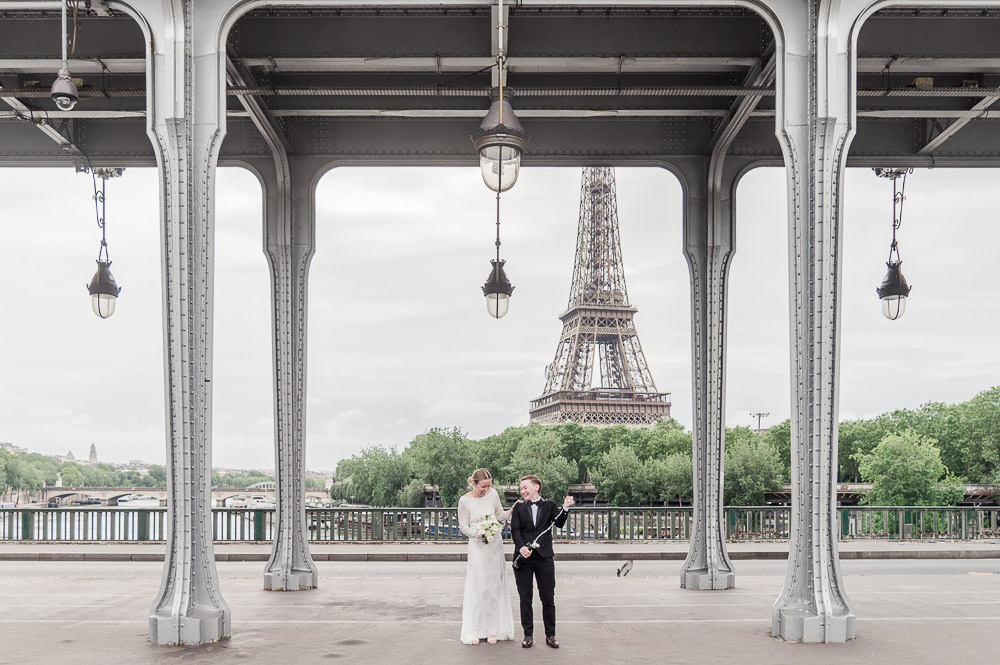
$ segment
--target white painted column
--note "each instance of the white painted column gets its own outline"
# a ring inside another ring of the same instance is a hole
[[[688,262],[691,277],[692,325],[693,464],[694,480],[692,531],[689,553],[682,567],[680,587],[691,589],[726,589],[735,586],[735,574],[725,546],[725,522],[723,505],[725,416],[726,307],[728,270],[734,249],[733,222],[733,195],[737,175],[723,169],[721,160],[698,158],[678,164],[684,181],[684,252]]]
[[[318,571],[309,552],[305,508],[305,463],[307,303],[308,270],[314,251],[315,225],[315,187],[326,162],[318,158],[287,157],[279,150],[270,169],[262,169],[265,193],[264,248],[271,271],[275,421],[275,446],[277,510],[273,550],[264,572],[264,589],[294,591],[315,588],[318,584]]]
[[[221,60],[215,40],[217,30],[210,16],[197,15],[193,0],[141,0],[135,3],[144,16],[152,51],[148,71],[148,131],[157,158],[161,179],[161,235],[163,280],[167,453],[167,490],[166,551],[162,583],[149,613],[149,641],[158,644],[200,644],[228,638],[231,633],[230,611],[218,588],[213,542],[211,506],[211,456],[213,257],[214,185],[218,152],[224,133],[224,96]]]
[[[855,638],[855,617],[844,589],[839,559],[836,505],[838,416],[842,189],[847,150],[853,135],[853,78],[848,37],[856,17],[849,10],[854,1],[812,0],[787,0],[777,99],[777,134],[783,150],[788,174],[791,334],[792,521],[788,567],[784,587],[772,610],[772,634],[777,637],[808,642],[841,642]]]

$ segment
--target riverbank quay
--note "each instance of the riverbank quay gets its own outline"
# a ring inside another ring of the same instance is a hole
[[[970,559],[1000,559],[1000,539],[972,541],[860,540],[841,541],[839,547],[841,560]],[[11,542],[0,544],[0,561],[71,561],[146,562],[164,560],[165,543],[67,543]],[[311,543],[309,547],[313,559],[318,562],[457,562],[465,560],[467,544],[462,542]],[[683,561],[688,551],[688,543],[683,541],[606,543],[556,542],[556,558],[565,561],[624,561],[628,560]],[[788,541],[740,542],[727,543],[727,550],[732,560],[785,560],[788,555]],[[215,560],[222,562],[267,561],[271,552],[271,543],[215,543]],[[507,559],[512,558],[512,546],[508,546]]]

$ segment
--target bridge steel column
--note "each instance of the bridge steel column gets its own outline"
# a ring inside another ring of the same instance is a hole
[[[314,252],[315,224],[315,186],[328,161],[324,159],[289,156],[278,149],[270,168],[261,169],[265,195],[264,230],[264,249],[271,271],[275,421],[275,445],[277,512],[273,549],[264,571],[264,588],[268,590],[296,591],[314,588],[318,586],[318,570],[309,553],[305,508],[305,471],[307,290],[309,266]]]
[[[222,64],[216,38],[218,23],[202,12],[213,3],[196,3],[191,0],[139,0],[132,5],[143,18],[151,51],[148,69],[147,130],[156,155],[160,177],[165,362],[166,366],[167,491],[166,551],[162,581],[149,615],[149,639],[156,644],[199,644],[228,638],[231,633],[230,609],[218,588],[213,543],[211,507],[211,455],[213,256],[214,188],[216,164],[225,126]]]
[[[848,148],[854,132],[853,109],[854,75],[852,70],[848,36],[856,21],[861,1],[789,0],[778,3],[784,6],[776,105],[778,138],[784,154],[788,179],[791,335],[792,518],[788,567],[784,586],[772,609],[772,634],[783,639],[810,642],[842,642],[855,638],[855,617],[841,582],[836,514],[840,309],[843,177]]]
[[[735,573],[725,546],[725,526],[723,502],[725,414],[726,307],[728,270],[734,249],[733,220],[733,196],[738,174],[729,169],[723,169],[721,159],[695,158],[689,161],[675,162],[684,182],[684,251],[690,271],[692,307],[693,472],[694,478],[692,529],[689,552],[681,570],[680,587],[691,589],[726,589],[735,586]]]

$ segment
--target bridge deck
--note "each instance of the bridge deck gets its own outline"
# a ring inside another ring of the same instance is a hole
[[[462,563],[320,563],[321,588],[306,593],[271,593],[260,590],[260,563],[220,563],[223,592],[233,610],[234,638],[226,642],[176,650],[146,644],[146,617],[162,573],[160,564],[6,562],[0,571],[0,633],[18,635],[18,640],[4,640],[4,658],[9,662],[70,661],[78,665],[191,661],[208,664],[297,662],[407,663],[508,663],[527,654],[536,663],[564,662],[703,663],[741,662],[774,665],[810,662],[842,664],[994,662],[1000,654],[1000,648],[990,632],[1000,619],[1000,560],[979,561],[891,562],[845,561],[846,586],[858,616],[858,639],[846,644],[808,645],[785,643],[770,637],[770,608],[782,585],[784,562],[746,562],[740,567],[739,588],[723,592],[686,591],[677,587],[680,562],[637,562],[628,578],[616,578],[614,562],[560,562],[557,596],[559,652],[540,645],[526,653],[514,642],[472,647],[458,643],[464,571]]]

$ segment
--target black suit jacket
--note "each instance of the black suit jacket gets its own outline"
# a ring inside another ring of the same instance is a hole
[[[561,528],[565,523],[568,517],[568,513],[564,512],[556,518],[560,508],[555,502],[543,499],[538,508],[538,524],[533,523],[531,513],[530,504],[523,502],[515,504],[512,510],[511,523],[511,532],[513,541],[515,545],[515,553],[535,539],[537,533],[544,531],[549,525],[554,523],[556,527]],[[539,546],[531,556],[553,557],[552,534],[551,530],[539,539]]]

